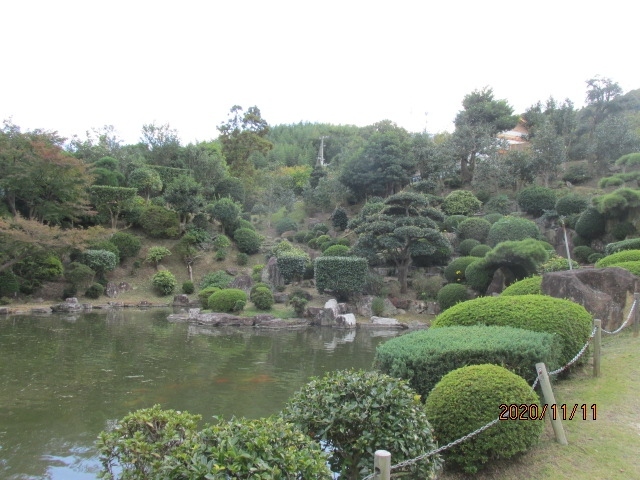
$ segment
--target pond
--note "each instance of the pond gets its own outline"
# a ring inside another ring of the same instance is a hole
[[[250,328],[228,328],[202,327],[167,321],[170,309],[139,311],[125,309],[87,313],[79,315],[23,316],[0,317],[0,478],[12,480],[40,479],[63,480],[95,480],[100,469],[94,445],[97,434],[131,411],[159,404],[163,407],[200,414],[206,422],[213,416],[258,418],[278,412],[290,396],[313,376],[319,376],[328,371],[349,368],[370,369],[377,345],[394,335],[396,331],[340,330],[319,327],[290,330],[262,330]]]

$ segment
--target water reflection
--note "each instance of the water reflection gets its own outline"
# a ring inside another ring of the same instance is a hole
[[[93,446],[97,434],[130,411],[160,403],[163,407],[199,413],[206,422],[214,415],[260,417],[278,412],[290,396],[312,376],[322,375],[326,371],[347,368],[370,368],[376,346],[388,337],[366,330],[351,331],[316,328],[293,330],[257,330],[250,328],[213,328],[166,322],[170,310],[118,310],[59,316],[25,316],[0,318],[0,478],[13,480],[36,479],[95,479],[99,467]],[[398,333],[385,331],[385,335]]]

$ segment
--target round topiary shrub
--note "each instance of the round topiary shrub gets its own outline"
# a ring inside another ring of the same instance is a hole
[[[486,243],[490,246],[494,247],[501,242],[513,240],[523,240],[527,238],[531,238],[538,239],[540,234],[536,224],[530,220],[523,218],[511,216],[506,216],[494,223],[491,227],[488,234]]]
[[[194,293],[195,289],[194,283],[191,281],[184,281],[182,285],[182,291],[183,293],[188,295]]]
[[[573,248],[573,255],[576,260],[581,263],[584,264],[588,263],[588,259],[591,254],[596,253],[593,249],[587,246],[578,246]]]
[[[532,405],[532,412],[541,411],[538,397],[524,379],[500,366],[487,364],[466,366],[446,374],[430,393],[425,404],[427,415],[441,444],[446,444],[463,436],[496,419],[501,412],[501,405]],[[544,428],[544,421],[530,420],[507,420],[498,422],[483,432],[445,451],[445,459],[448,465],[461,469],[468,473],[475,473],[491,460],[509,458],[528,449],[537,443]]]
[[[383,298],[379,297],[375,297],[372,301],[371,306],[371,311],[374,316],[380,316],[384,313],[385,307],[385,303]]]
[[[579,195],[574,193],[569,194],[556,200],[555,209],[559,216],[566,216],[574,214],[578,214],[584,211],[588,207],[588,203],[587,199]]]
[[[178,236],[180,232],[180,225],[177,213],[162,206],[152,205],[145,209],[140,218],[140,224],[146,234],[153,238],[174,238]]]
[[[452,192],[444,198],[441,208],[445,213],[447,215],[470,215],[476,213],[482,207],[482,203],[472,192],[465,190],[457,190]]]
[[[506,215],[512,212],[515,208],[514,202],[506,195],[502,194],[490,198],[485,204],[483,210],[488,214],[495,214]]]
[[[636,261],[640,261],[640,249],[636,250],[625,250],[606,256],[595,263],[595,268],[603,268],[613,266],[625,262]]]
[[[170,295],[174,291],[177,284],[176,278],[169,270],[163,270],[156,273],[152,278],[152,285],[159,295],[163,296]]]
[[[248,260],[249,258],[247,254],[242,252],[239,252],[236,257],[236,264],[239,266],[245,266],[248,264]]]
[[[254,290],[253,288],[249,298],[258,310],[270,310],[274,303],[274,298],[273,294],[269,288],[265,287],[259,287]]]
[[[485,255],[493,249],[487,245],[478,245],[470,250],[468,257],[469,256],[477,257],[481,258],[485,256]]]
[[[435,447],[429,424],[418,395],[404,381],[373,371],[333,371],[320,378],[315,378],[292,396],[282,412],[284,419],[298,425],[315,440],[321,442],[330,453],[329,460],[332,471],[339,472],[342,478],[349,480],[362,478],[373,472],[372,452],[376,448],[383,448],[390,452],[395,462],[411,459],[431,450]],[[438,455],[410,465],[408,471],[412,478],[433,478],[440,463]]]
[[[542,276],[537,275],[514,282],[502,291],[501,296],[530,295],[542,295],[541,285],[542,281]]]
[[[198,293],[198,298],[200,302],[201,307],[204,308],[208,308],[208,300],[211,295],[216,292],[221,290],[221,288],[215,286],[211,286],[200,290]]]
[[[459,257],[455,259],[447,265],[444,270],[444,276],[447,281],[451,283],[464,283],[466,278],[465,273],[466,268],[472,263],[478,260],[478,258],[469,256],[467,257]]]
[[[332,245],[322,252],[322,256],[345,257],[349,256],[349,252],[350,248],[344,245]]]
[[[555,208],[556,200],[556,194],[552,189],[540,186],[533,186],[522,189],[518,194],[516,199],[520,208],[525,212],[536,217],[541,216],[545,210],[552,210]]]
[[[592,317],[582,306],[570,301],[543,295],[521,295],[515,296],[481,297],[453,306],[439,315],[432,321],[431,328],[437,328],[455,325],[479,325],[477,324],[508,326],[542,332],[555,333],[563,339],[563,350],[562,363],[565,364],[575,356],[587,341],[591,333]]]
[[[604,216],[594,207],[589,207],[581,214],[576,223],[575,228],[576,233],[582,237],[589,240],[597,238],[605,233],[606,223]]]
[[[505,216],[506,215],[504,215],[500,213],[488,213],[490,214],[486,214],[483,218],[489,222],[491,224],[493,224]]]
[[[103,295],[104,293],[104,286],[98,283],[94,283],[86,290],[85,295],[87,298],[96,299]]]
[[[117,247],[119,251],[120,259],[131,258],[137,256],[142,246],[142,242],[138,236],[125,232],[117,232],[108,240]]]
[[[298,225],[296,221],[289,217],[282,217],[276,224],[276,231],[278,235],[282,235],[284,232],[291,231],[297,231]]]
[[[235,230],[233,236],[239,250],[244,253],[249,254],[254,254],[259,252],[262,242],[264,238],[254,230],[247,228],[242,228]]]
[[[468,218],[464,215],[452,215],[446,217],[442,223],[442,230],[446,232],[456,232],[457,228],[460,223]]]
[[[238,306],[241,302],[242,304],[241,310],[246,303],[247,297],[246,293],[242,290],[238,289],[223,289],[212,294],[208,300],[208,309],[218,312],[230,312],[239,311]]]
[[[468,256],[472,249],[481,244],[479,241],[471,238],[467,238],[469,239],[464,240],[459,244],[458,249],[459,250],[461,255],[464,256]]]
[[[341,207],[337,207],[332,214],[331,217],[333,227],[337,230],[341,230],[341,231],[346,229],[348,225],[348,216],[345,210]]]
[[[484,218],[473,217],[466,219],[459,224],[456,231],[458,236],[461,240],[468,239],[474,239],[484,244],[492,224]]]
[[[451,283],[446,285],[439,290],[436,298],[441,310],[444,311],[453,306],[459,303],[464,302],[469,299],[469,294],[466,287],[463,285],[455,283]]]

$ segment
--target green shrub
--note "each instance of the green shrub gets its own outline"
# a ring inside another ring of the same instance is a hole
[[[144,210],[140,217],[140,224],[146,234],[153,238],[174,238],[178,236],[180,232],[180,225],[177,213],[162,206],[152,205]]]
[[[99,242],[93,242],[89,244],[88,250],[103,250],[111,252],[115,255],[116,261],[116,265],[120,263],[121,258],[120,257],[120,250],[115,244],[108,240],[104,240]]]
[[[197,424],[201,417],[184,412],[177,412],[173,410],[161,410],[159,404],[154,407],[137,411],[129,414],[117,423],[115,427],[108,432],[100,432],[97,444],[105,478],[140,479],[161,478],[161,472],[165,459],[174,458],[180,452],[188,453],[189,449],[185,448],[185,441],[195,436]]]
[[[473,262],[478,261],[478,257],[472,257],[459,257],[453,260],[444,270],[444,276],[447,281],[451,283],[465,283],[465,271],[468,266]]]
[[[194,293],[195,289],[194,283],[191,281],[184,281],[182,285],[182,291],[183,293],[188,295]]]
[[[514,210],[514,203],[507,195],[501,194],[491,198],[485,203],[484,207],[484,211],[488,214],[496,214],[507,215]]]
[[[542,295],[541,285],[542,281],[542,276],[538,275],[516,281],[507,287],[501,292],[501,296],[530,295]]]
[[[461,240],[468,239],[474,239],[484,244],[492,224],[484,218],[473,217],[466,219],[459,224],[457,228],[457,235]]]
[[[592,178],[587,162],[581,162],[583,163],[574,164],[568,167],[566,171],[562,176],[562,180],[566,182],[567,181],[575,185],[586,182]]]
[[[540,406],[538,396],[524,379],[500,366],[487,364],[466,366],[453,371],[444,376],[431,392],[425,404],[427,415],[433,425],[434,431],[441,444],[445,444],[461,437],[498,418],[501,405],[536,405],[539,412]],[[522,420],[510,420],[499,422],[490,428],[460,444],[445,451],[445,459],[448,465],[461,469],[468,473],[475,473],[487,463],[497,459],[510,458],[516,454],[524,452],[537,442],[544,428],[544,421]]]
[[[603,268],[607,267],[614,266],[620,263],[632,261],[640,261],[640,249],[636,250],[624,250],[608,255],[596,262],[595,267],[598,268]]]
[[[285,283],[289,283],[294,280],[302,278],[305,272],[306,263],[310,261],[308,254],[300,249],[295,248],[291,250],[282,252],[277,257],[277,265],[280,273]]]
[[[417,331],[391,339],[377,347],[374,363],[374,367],[386,374],[403,379],[425,399],[429,393],[440,379],[449,372],[466,365],[474,365],[486,363],[500,365],[522,377],[531,384],[536,380],[537,374],[535,364],[543,361],[550,370],[560,367],[561,342],[558,337],[548,333],[534,332],[518,328],[495,326],[460,326]]]
[[[345,257],[349,256],[350,247],[343,245],[332,245],[322,252],[322,256]]]
[[[568,259],[555,254],[554,254],[545,262],[538,266],[537,271],[538,274],[542,274],[552,272],[570,270],[569,264],[571,261],[571,269],[577,269],[581,266],[577,262],[573,260],[569,261]]]
[[[110,242],[118,248],[121,259],[136,257],[140,251],[142,243],[138,236],[124,232],[117,232],[110,237]]]
[[[18,278],[9,270],[5,270],[0,272],[0,297],[8,297],[12,296],[19,291],[19,285]]]
[[[459,250],[461,255],[464,256],[468,256],[472,249],[481,244],[479,241],[471,238],[467,238],[469,239],[464,240],[459,244],[458,249]]]
[[[319,223],[314,225],[311,229],[313,233],[317,236],[327,234],[329,230],[329,227],[323,223]]]
[[[261,281],[262,273],[263,270],[265,266],[264,264],[257,264],[252,267],[252,272],[251,276],[253,281],[257,282]]]
[[[246,228],[242,228],[235,230],[233,236],[239,250],[244,253],[249,254],[253,254],[258,253],[262,244],[264,237],[253,230]]]
[[[443,277],[436,275],[414,278],[412,282],[412,287],[420,300],[432,300],[436,299],[438,291],[442,288],[444,281]]]
[[[302,317],[304,315],[306,308],[308,304],[308,300],[306,298],[298,296],[294,296],[289,299],[289,303],[293,308],[295,313],[298,317]]]
[[[325,290],[329,290],[342,299],[348,298],[351,295],[362,291],[364,286],[368,269],[368,264],[366,259],[358,257],[319,257],[315,259],[314,268],[314,276],[316,283],[316,287],[319,293],[324,293]]]
[[[591,254],[595,253],[593,249],[587,246],[578,246],[573,248],[573,257],[579,262],[584,264],[588,263],[588,259]]]
[[[274,303],[274,298],[273,294],[269,288],[262,286],[251,290],[250,299],[257,309],[262,310],[270,310]]]
[[[159,295],[163,296],[170,295],[175,289],[177,285],[177,281],[174,275],[170,271],[166,270],[163,270],[156,273],[152,278],[152,284],[155,289]]]
[[[223,234],[219,234],[214,238],[212,242],[213,246],[216,250],[226,249],[230,247],[231,246],[231,242],[229,238],[225,235]]]
[[[588,203],[587,199],[579,195],[574,193],[569,194],[556,200],[555,209],[559,216],[566,216],[574,214],[578,214],[584,211],[588,207]]]
[[[208,300],[211,295],[216,292],[221,290],[221,288],[213,286],[211,286],[200,290],[198,293],[198,298],[200,302],[201,307],[206,309],[207,307],[208,309]]]
[[[468,255],[469,256],[477,257],[481,258],[485,256],[485,255],[493,249],[487,245],[477,245],[476,247],[472,248]]]
[[[582,306],[568,300],[560,299],[544,295],[521,295],[515,296],[481,297],[453,306],[439,315],[433,320],[431,328],[436,328],[457,325],[461,326],[482,324],[487,325],[510,326],[540,332],[556,333],[563,339],[563,355],[560,361],[564,364],[573,358],[587,341],[590,335],[592,320],[591,316]]]
[[[220,262],[225,260],[228,254],[227,250],[225,249],[220,249],[216,251],[215,256],[216,261],[218,261]]]
[[[255,291],[259,288],[266,288],[270,290],[271,290],[271,288],[269,284],[261,282],[257,282],[252,286],[250,291],[249,298],[252,299],[252,297]]]
[[[594,239],[599,237],[605,233],[606,222],[604,217],[595,207],[589,207],[581,214],[576,223],[575,228],[577,234],[586,239]]]
[[[63,300],[68,298],[75,297],[77,296],[78,288],[74,285],[68,285],[64,287],[61,297]]]
[[[157,246],[153,246],[148,249],[145,261],[149,263],[154,263],[155,267],[157,268],[161,260],[166,257],[171,255],[171,251],[164,247]]]
[[[605,255],[601,253],[592,253],[588,258],[588,263],[590,264],[594,264],[599,260],[602,258],[604,258]]]
[[[471,192],[466,190],[455,190],[445,197],[441,207],[445,214],[450,215],[470,215],[479,211],[482,206],[482,202]]]
[[[246,304],[247,297],[245,292],[239,289],[223,289],[212,294],[208,300],[208,308],[216,312],[232,312],[239,311],[238,309],[239,303],[245,302],[240,309]]]
[[[372,453],[377,448],[383,448],[390,452],[394,462],[402,462],[432,450],[435,446],[430,427],[418,396],[404,381],[373,371],[333,371],[320,378],[315,378],[292,396],[282,412],[284,419],[298,425],[314,439],[324,444],[330,453],[329,463],[333,472],[339,472],[342,478],[349,480],[361,478],[373,472]],[[440,457],[436,455],[411,465],[408,469],[412,478],[434,478]]]
[[[104,250],[86,250],[82,255],[82,263],[88,266],[95,271],[98,275],[102,276],[105,272],[110,271],[115,269],[117,265],[117,259],[115,253]]]
[[[545,210],[552,210],[555,208],[556,200],[556,194],[552,189],[540,186],[532,186],[520,190],[516,198],[519,206],[523,211],[535,217],[541,216]]]
[[[216,270],[218,271],[211,272],[205,275],[201,280],[199,285],[200,289],[204,289],[208,287],[214,286],[223,289],[227,288],[231,283],[233,281],[233,277],[222,270]]]
[[[297,222],[293,219],[289,217],[283,217],[277,222],[275,226],[277,234],[281,236],[284,232],[291,231],[297,231],[298,227]]]
[[[466,287],[460,284],[452,283],[446,285],[439,290],[436,298],[441,310],[442,311],[446,310],[456,304],[465,301],[469,299],[469,294]]]
[[[487,244],[493,247],[500,243],[505,241],[522,240],[529,238],[537,239],[540,235],[539,230],[536,224],[530,220],[523,218],[511,216],[506,216],[493,224],[490,229],[487,238]]]
[[[383,298],[379,297],[375,297],[372,301],[371,306],[371,310],[373,315],[376,316],[380,316],[384,313],[385,307],[385,303]]]
[[[622,262],[611,265],[611,267],[615,267],[622,268],[629,271],[631,273],[635,275],[640,276],[640,261],[628,261],[626,262]]]
[[[607,244],[604,251],[605,255],[610,255],[617,252],[625,250],[640,250],[640,238],[632,238],[616,242]]]
[[[326,456],[319,445],[292,424],[275,417],[248,420],[233,418],[205,428],[180,448],[180,452],[189,452],[183,455],[177,454],[160,456],[165,464],[157,476],[151,476],[147,478],[198,479],[277,479],[281,478],[330,480],[332,476],[328,466]]]
[[[306,239],[307,235],[309,235],[310,232],[307,230],[299,230],[294,236],[294,240],[298,243],[305,243],[309,240]]]
[[[631,222],[626,221],[620,222],[614,225],[610,232],[613,237],[619,241],[625,240],[627,236],[637,233],[635,226]]]
[[[236,256],[236,264],[239,266],[245,266],[248,264],[249,256],[245,253],[239,252]]]
[[[104,291],[104,286],[98,283],[94,283],[85,291],[85,295],[87,298],[96,299],[103,295]]]
[[[75,286],[81,288],[85,288],[92,282],[96,272],[88,266],[79,262],[72,262],[66,267],[64,275],[65,279]]]
[[[448,232],[456,232],[459,224],[468,218],[464,215],[452,215],[446,217],[442,224],[442,230]]]
[[[345,210],[341,207],[337,207],[332,214],[331,217],[333,227],[337,230],[345,230],[348,225],[348,216]]]
[[[505,216],[506,215],[504,215],[500,213],[488,213],[490,214],[486,214],[483,218],[489,222],[491,224],[493,224]]]

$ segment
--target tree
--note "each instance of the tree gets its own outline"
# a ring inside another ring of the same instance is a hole
[[[212,204],[207,207],[207,211],[213,218],[221,223],[223,228],[223,232],[227,235],[231,235],[232,232],[238,218],[242,210],[241,206],[229,198],[223,198]]]
[[[566,153],[565,144],[563,140],[556,132],[550,120],[545,120],[538,128],[535,135],[532,140],[532,161],[535,166],[536,173],[543,176],[545,186],[549,187],[549,181],[557,175],[560,168],[566,161]]]
[[[190,217],[200,212],[204,205],[204,199],[202,196],[202,187],[194,178],[188,175],[181,175],[172,181],[167,187],[164,196],[165,199],[178,214],[180,221],[183,226],[189,221]]]
[[[586,99],[587,105],[583,111],[583,120],[586,124],[588,132],[588,137],[589,153],[588,157],[591,167],[597,170],[600,159],[598,155],[596,144],[596,130],[606,118],[614,114],[618,111],[618,104],[613,100],[622,94],[622,90],[618,83],[606,77],[596,76],[586,81],[587,87]]]
[[[265,154],[273,148],[273,144],[266,138],[270,130],[268,123],[262,117],[259,108],[255,106],[251,107],[245,112],[241,106],[235,105],[231,108],[228,121],[217,127],[220,134],[219,140],[222,145],[222,150],[233,175],[246,180],[254,177],[254,166],[249,160],[252,153],[257,152]]]
[[[163,187],[163,183],[157,170],[145,165],[133,170],[129,176],[128,181],[129,186],[137,189],[141,196],[144,196],[148,202],[152,194],[159,193]]]
[[[399,193],[389,197],[380,205],[379,210],[374,209],[370,210],[363,208],[360,215],[350,223],[350,227],[359,235],[358,239],[352,250],[354,255],[362,256],[371,260],[377,258],[395,264],[402,294],[407,292],[407,277],[409,268],[412,264],[414,256],[429,256],[436,253],[436,247],[447,241],[437,228],[437,224],[429,216],[434,214],[429,209],[429,202],[425,196],[417,193]]]
[[[455,123],[454,141],[456,146],[456,150],[460,163],[460,174],[464,183],[471,183],[477,158],[484,153],[491,147],[496,145],[497,139],[497,133],[513,128],[518,123],[518,116],[513,114],[513,108],[504,100],[494,100],[493,89],[486,87],[481,90],[476,90],[465,96],[462,102],[464,109],[456,114]]]
[[[152,123],[143,125],[141,139],[141,143],[146,146],[145,156],[151,164],[169,167],[180,168],[184,166],[180,158],[180,152],[181,148],[177,131],[168,124],[158,125]]]
[[[135,188],[103,186],[94,186],[90,187],[90,193],[92,202],[98,211],[104,213],[108,213],[111,221],[111,228],[116,229],[118,219],[122,212],[128,208],[133,202],[137,192]]]

